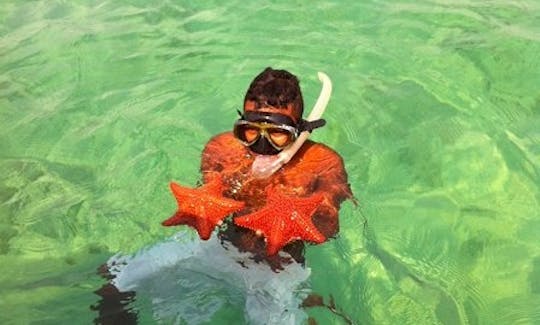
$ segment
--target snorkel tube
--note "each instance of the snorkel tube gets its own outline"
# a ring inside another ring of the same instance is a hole
[[[310,131],[303,131],[292,145],[278,154],[276,155],[258,155],[255,159],[252,165],[252,173],[254,177],[260,179],[269,177],[280,168],[291,160],[310,135]],[[330,79],[324,72],[318,72],[318,77],[322,84],[322,88],[316,103],[308,116],[307,121],[314,121],[320,119],[325,110],[331,95],[332,89],[332,84]]]

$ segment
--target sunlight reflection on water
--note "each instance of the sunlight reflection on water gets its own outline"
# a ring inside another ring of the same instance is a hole
[[[538,94],[540,37],[538,22],[539,5],[533,1],[506,2],[442,1],[418,3],[383,1],[336,3],[329,1],[305,5],[273,1],[265,4],[233,2],[218,6],[209,2],[148,4],[140,2],[57,3],[37,2],[21,4],[10,1],[2,6],[0,36],[0,168],[0,285],[2,291],[0,323],[23,323],[41,320],[69,324],[72,312],[89,322],[96,316],[87,308],[98,300],[92,293],[104,283],[94,270],[117,252],[129,253],[164,240],[175,232],[158,224],[176,208],[166,186],[171,179],[194,185],[199,179],[199,158],[203,145],[213,134],[230,129],[250,79],[266,66],[288,69],[300,77],[307,108],[312,106],[320,89],[315,71],[326,71],[335,85],[326,116],[328,126],[314,133],[312,138],[330,145],[343,156],[359,207],[347,202],[341,212],[341,232],[337,240],[308,249],[311,288],[327,300],[332,296],[338,309],[358,323],[387,324],[540,323],[540,247],[537,242],[540,222],[540,98]],[[307,310],[320,323],[338,323],[342,320],[326,309]],[[136,302],[141,322],[152,322],[152,304],[142,297]],[[242,322],[242,307],[234,306],[230,315],[223,310],[215,317]]]

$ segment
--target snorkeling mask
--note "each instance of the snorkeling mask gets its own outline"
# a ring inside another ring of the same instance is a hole
[[[314,129],[325,125],[325,120],[321,119],[313,121],[307,121],[302,119],[299,123],[295,123],[289,116],[277,113],[259,112],[250,111],[243,114],[239,112],[240,118],[234,124],[233,132],[236,138],[253,152],[264,155],[275,155],[292,145],[296,140],[301,132],[306,131],[310,132]]]
[[[252,165],[252,173],[255,178],[263,179],[270,176],[291,160],[310,135],[310,132],[307,130],[300,133],[292,145],[275,155],[260,155],[256,157]],[[332,83],[329,77],[324,72],[319,72],[318,77],[322,84],[322,89],[316,102],[305,123],[321,123],[316,121],[323,121],[321,125],[320,126],[324,125],[324,121],[320,119],[325,110],[331,95],[332,89]]]

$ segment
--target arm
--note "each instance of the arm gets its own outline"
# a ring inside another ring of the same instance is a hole
[[[314,178],[311,184],[310,189],[311,195],[319,193],[325,197],[313,217],[313,222],[320,232],[328,238],[336,235],[339,230],[339,225],[338,214],[341,203],[347,199],[354,199],[347,177],[342,158],[334,151],[328,147],[322,144],[310,142],[306,144],[301,160],[297,166],[307,174]]]

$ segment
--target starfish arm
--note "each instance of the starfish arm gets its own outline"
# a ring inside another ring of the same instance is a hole
[[[186,225],[195,229],[201,239],[206,240],[210,238],[212,232],[214,227],[210,227],[206,224],[197,220],[197,216],[185,213],[178,211],[173,216],[166,220],[162,222],[162,226],[167,226]]]
[[[200,238],[206,240],[210,238],[212,232],[216,226],[221,224],[223,219],[229,215],[244,208],[244,202],[236,201],[222,196],[222,185],[220,179],[215,179],[211,182],[207,183],[200,187],[196,188],[190,188],[179,185],[173,182],[170,184],[171,190],[178,203],[178,211],[170,218],[162,222],[164,226],[187,225],[197,230]]]
[[[299,199],[296,200],[295,205],[298,211],[304,211],[305,215],[303,217],[295,216],[291,225],[295,232],[299,234],[301,239],[304,240],[319,244],[325,242],[327,238],[320,232],[314,224],[312,218],[318,210],[324,200],[324,195],[317,193],[308,197]]]
[[[277,219],[272,220],[270,224],[270,228],[271,230],[266,238],[266,242],[267,246],[266,250],[268,255],[274,255],[280,251],[287,243],[293,240],[292,238],[285,238],[285,230],[287,226],[284,219]]]

